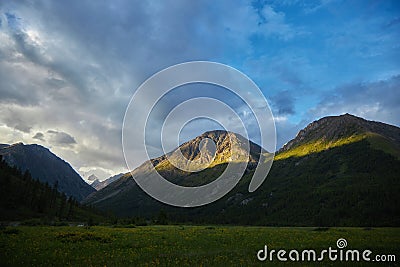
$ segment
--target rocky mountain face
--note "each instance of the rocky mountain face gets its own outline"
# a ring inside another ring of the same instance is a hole
[[[34,144],[26,145],[19,143],[12,145],[4,145],[0,146],[0,155],[2,155],[4,160],[11,166],[15,166],[23,172],[27,170],[31,173],[32,177],[44,183],[47,183],[52,186],[57,185],[58,190],[65,193],[68,196],[72,196],[79,201],[83,199],[95,190],[83,180],[77,172],[66,162],[54,154],[48,149],[42,146]]]
[[[167,176],[167,179],[176,181],[175,176],[185,176],[193,174],[182,170],[195,170],[212,167],[230,162],[248,162],[251,167],[257,163],[261,153],[268,153],[256,144],[246,139],[241,135],[220,130],[206,132],[190,141],[184,143],[175,150],[163,156],[150,160],[153,165],[163,176]],[[144,170],[140,167],[132,172],[137,175]],[[177,165],[179,169],[175,167]]]
[[[248,192],[248,185],[255,170],[249,167],[235,188],[221,199],[208,205],[189,209],[172,207],[161,203],[153,199],[141,190],[129,173],[102,189],[90,195],[85,202],[104,210],[110,210],[121,216],[145,216],[150,218],[161,211],[165,212],[171,220],[193,222],[272,225],[327,226],[366,226],[377,225],[400,226],[400,209],[396,203],[400,201],[398,193],[400,189],[400,151],[399,144],[400,128],[382,123],[368,121],[345,113],[341,116],[327,117],[311,123],[277,153],[271,170],[265,182],[253,193]],[[166,156],[160,157],[151,161],[154,166],[173,183],[186,186],[200,185],[214,180],[223,172],[230,155],[229,146],[225,141],[228,133],[219,131],[212,131],[204,134],[180,146],[183,155],[190,159],[196,159],[203,154],[208,161],[208,152],[199,153],[202,149],[200,145],[203,139],[211,138],[216,144],[216,163],[201,171],[193,173],[187,173],[173,169]],[[247,160],[256,164],[259,155],[266,152],[251,142],[251,152]],[[143,165],[132,172],[137,175],[144,171]],[[242,139],[236,134],[236,143]],[[244,160],[239,151],[238,159]]]
[[[215,143],[216,147],[214,150],[215,152],[215,158],[212,165],[216,165],[230,161],[242,161],[257,162],[261,153],[266,153],[266,151],[256,144],[247,140],[242,136],[238,134],[221,130],[215,130],[206,132],[199,136],[181,145],[179,148],[183,155],[189,160],[195,160],[201,157],[201,152],[204,147],[205,155],[210,156],[212,150],[209,145],[209,140]],[[245,143],[249,142],[249,157],[245,158],[246,151]],[[232,155],[232,146],[238,145],[238,150],[236,155]],[[201,143],[204,142],[204,145]]]
[[[222,173],[228,162],[248,162],[247,166],[248,170],[253,169],[256,165],[261,153],[269,153],[257,145],[238,134],[220,130],[206,132],[190,141],[184,143],[175,150],[167,154],[144,163],[131,172],[135,177],[146,176],[148,172],[149,164],[152,164],[159,173],[169,181],[182,186],[199,186],[210,182],[218,177],[217,173]],[[131,173],[127,173],[118,180],[110,184],[101,190],[90,195],[85,199],[85,203],[92,203],[114,198],[119,199],[124,194],[131,194],[131,190],[137,190],[138,187],[131,177]],[[203,171],[191,171],[201,169]],[[205,165],[209,167],[204,169]],[[232,148],[235,150],[233,154]],[[179,157],[180,154],[184,157]],[[247,147],[249,150],[247,154]],[[186,160],[189,160],[189,164]]]

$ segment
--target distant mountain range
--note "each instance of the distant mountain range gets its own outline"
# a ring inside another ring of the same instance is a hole
[[[29,145],[25,145],[21,143],[11,145],[1,144],[0,147],[0,154],[8,165],[17,167],[23,174],[27,169],[31,173],[32,177],[44,183],[48,183],[51,187],[57,185],[57,189],[61,192],[63,192],[68,196],[73,196],[76,200],[80,201],[96,190],[89,185],[88,185],[74,169],[66,162],[54,154],[48,149],[42,146],[34,144]]]
[[[295,138],[287,143],[276,153],[274,162],[266,181],[253,193],[248,193],[248,186],[261,155],[271,155],[256,144],[249,141],[250,154],[246,153],[243,145],[248,141],[240,135],[220,130],[207,132],[187,142],[168,154],[148,161],[128,174],[119,174],[101,182],[94,176],[87,178],[92,181],[92,188],[77,174],[69,164],[52,153],[48,149],[38,145],[25,145],[21,143],[12,145],[0,144],[0,154],[8,165],[14,166],[22,171],[29,170],[33,178],[53,186],[57,185],[59,191],[104,211],[109,211],[121,217],[129,217],[136,216],[152,218],[161,213],[166,214],[170,221],[195,223],[240,224],[304,226],[400,226],[400,208],[398,204],[400,200],[400,128],[380,122],[369,121],[349,114],[338,116],[329,116],[313,122],[299,132]],[[149,196],[139,187],[131,176],[145,177],[149,164],[154,165],[158,172],[171,182],[183,186],[198,186],[206,184],[216,179],[231,161],[247,163],[247,167],[243,176],[234,189],[222,198],[208,205],[195,208],[179,208],[166,205],[155,200]],[[181,171],[172,165],[170,160],[186,169],[207,168],[196,172]],[[175,156],[179,150],[186,159],[197,162],[193,166]],[[238,145],[239,150],[232,153],[233,143]],[[9,183],[9,178],[3,176],[5,184]],[[18,180],[13,186],[25,183]],[[9,191],[3,189],[4,195]],[[3,196],[8,200],[14,198]],[[14,187],[13,194],[18,191]]]
[[[154,216],[161,211],[165,212],[171,220],[193,222],[276,225],[332,225],[343,226],[400,225],[400,208],[398,207],[400,186],[400,128],[382,123],[365,120],[349,114],[326,117],[312,123],[302,130],[275,155],[275,160],[266,181],[256,192],[249,193],[247,189],[260,153],[268,153],[254,143],[250,143],[251,150],[248,158],[242,157],[241,153],[234,155],[237,160],[248,161],[248,166],[245,174],[234,189],[221,199],[213,203],[202,207],[186,209],[168,206],[153,199],[139,188],[129,173],[100,190],[89,195],[83,202],[105,210],[109,210],[120,216]],[[230,145],[228,136],[233,136],[233,142],[241,142],[243,137],[239,135],[222,131],[210,131],[178,147],[186,158],[195,159],[199,157],[199,145],[204,138],[212,139],[216,145],[216,155],[209,168],[194,173],[181,171],[171,165],[165,155],[150,161],[161,174],[173,183],[186,186],[195,186],[207,183],[217,178],[224,170],[230,158]],[[133,175],[143,175],[146,163],[133,171]],[[201,153],[207,156],[207,150]]]
[[[117,180],[123,176],[125,174],[121,173],[116,175],[115,175],[106,179],[107,180],[100,181],[97,177],[93,175],[89,176],[88,180],[93,182],[90,185],[97,190],[100,190],[108,185],[113,182]],[[91,178],[93,179],[90,179]]]

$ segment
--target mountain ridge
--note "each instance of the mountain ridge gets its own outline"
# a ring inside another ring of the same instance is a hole
[[[15,166],[23,172],[27,170],[31,173],[32,177],[44,183],[47,183],[51,186],[57,186],[59,191],[63,192],[68,196],[72,196],[79,201],[80,201],[95,190],[83,180],[81,176],[72,168],[70,164],[51,152],[48,148],[35,144],[28,144],[26,145],[21,143],[22,142],[6,146],[5,144],[0,150],[0,155],[2,155],[4,160],[11,166]]]
[[[129,173],[101,190],[90,195],[85,202],[101,209],[115,212],[118,216],[153,216],[163,209],[174,220],[179,221],[218,223],[236,223],[245,224],[317,226],[326,225],[349,226],[400,225],[399,210],[395,204],[400,200],[397,193],[400,189],[398,178],[400,174],[400,160],[381,147],[382,142],[372,142],[373,137],[395,144],[400,131],[397,126],[389,126],[390,130],[388,135],[383,129],[387,128],[386,124],[379,123],[372,127],[365,127],[371,122],[346,114],[332,118],[322,118],[320,122],[310,124],[302,134],[311,138],[302,138],[291,147],[277,153],[270,172],[265,182],[252,194],[246,190],[255,169],[248,168],[236,187],[224,197],[208,205],[191,209],[174,208],[156,201],[141,190]],[[227,161],[199,172],[188,175],[169,177],[170,182],[183,181],[182,185],[191,186],[190,178],[206,181],[210,181],[224,171]],[[309,150],[302,154],[295,150],[306,144]],[[337,119],[342,122],[343,129],[337,126]],[[335,132],[323,132],[330,129],[339,129]],[[133,170],[133,176],[139,170]],[[297,152],[290,156],[291,151]],[[327,121],[329,127],[324,126]],[[154,161],[155,165],[160,161]]]
[[[261,153],[268,153],[268,152],[249,140],[238,134],[222,130],[208,131],[182,144],[174,150],[162,156],[148,160],[138,167],[100,190],[89,195],[84,201],[86,203],[93,201],[98,202],[109,198],[116,195],[116,192],[124,192],[138,185],[133,180],[131,176],[146,175],[149,170],[149,163],[151,163],[158,172],[170,182],[183,186],[200,186],[215,180],[208,177],[201,176],[203,172],[208,172],[211,167],[215,168],[218,172],[222,172],[228,163],[233,162],[247,162],[247,169],[254,169],[257,163]],[[199,163],[194,165],[195,171],[191,172],[185,170],[189,169],[193,170],[193,166],[184,162],[182,163],[179,158],[173,165],[170,161],[176,159],[174,154],[179,150],[185,158],[192,161],[199,161]],[[201,153],[202,147],[202,141],[205,141],[203,148],[207,147],[209,140],[212,140],[216,145],[214,151],[216,155],[208,151]],[[203,168],[206,164],[208,167],[200,172],[196,170]],[[115,188],[115,191],[107,195],[111,188]],[[231,150],[234,146],[236,154],[234,156]],[[92,200],[101,195],[100,200]],[[249,148],[248,154],[245,148]],[[183,168],[181,169],[177,168],[176,166]]]

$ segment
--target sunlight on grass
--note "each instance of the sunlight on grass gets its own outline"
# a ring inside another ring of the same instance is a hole
[[[373,148],[389,153],[396,156],[396,157],[400,157],[397,149],[393,148],[390,141],[379,135],[374,133],[366,133],[364,134],[359,134],[353,135],[349,137],[340,139],[336,141],[332,141],[328,142],[324,140],[319,140],[310,142],[290,149],[290,150],[277,154],[274,159],[279,160],[285,159],[291,157],[302,157],[314,153],[318,153],[328,149],[345,145],[361,141],[361,140],[366,139],[370,143]]]

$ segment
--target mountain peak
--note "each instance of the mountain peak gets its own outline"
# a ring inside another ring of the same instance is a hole
[[[164,176],[172,180],[185,177],[193,173],[212,168],[219,165],[222,169],[224,164],[231,162],[244,162],[248,163],[248,168],[250,169],[256,166],[261,154],[269,153],[258,145],[245,138],[239,134],[222,130],[208,131],[182,144],[177,148],[170,152],[162,156],[147,161],[131,172],[134,176],[146,173],[150,167],[149,163],[160,173]],[[245,151],[248,147],[250,151]]]
[[[361,140],[363,136],[370,134],[376,134],[384,137],[394,143],[400,144],[400,130],[398,127],[386,124],[381,122],[369,121],[351,114],[347,113],[342,115],[325,117],[308,124],[304,129],[300,130],[296,137],[281,148],[279,152],[283,152],[306,144],[318,142],[319,143],[331,143],[348,138],[352,138],[359,137]]]
[[[226,163],[230,161],[243,161],[254,162],[258,161],[261,153],[267,152],[256,144],[248,140],[239,134],[223,130],[211,130],[213,131],[208,131],[182,144],[175,150],[159,158],[152,160],[153,163],[168,160],[167,157],[171,157],[174,158],[174,154],[180,151],[185,158],[190,161],[199,161],[205,164],[217,165],[222,163]],[[245,148],[247,141],[250,149],[248,158],[245,158],[246,153]],[[236,153],[232,154],[233,145],[235,145]]]

